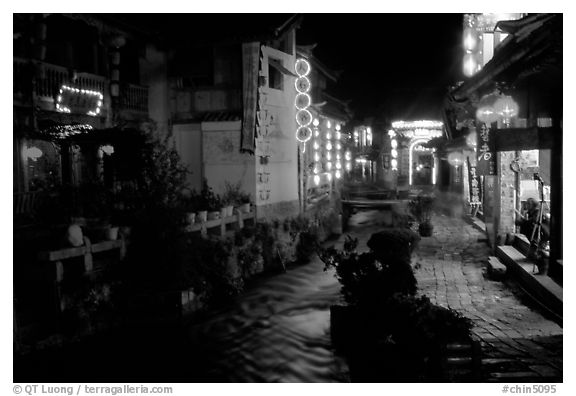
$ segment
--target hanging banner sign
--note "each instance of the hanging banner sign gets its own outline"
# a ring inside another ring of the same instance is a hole
[[[486,123],[481,123],[480,128],[477,128],[478,137],[477,139],[478,143],[477,156],[477,164],[476,171],[478,175],[497,175],[496,166],[496,157],[495,138],[494,133]]]
[[[471,165],[468,157],[467,159],[468,176],[469,184],[469,189],[470,195],[469,199],[471,204],[477,204],[477,205],[481,204],[481,182],[480,177],[477,173],[476,166]]]

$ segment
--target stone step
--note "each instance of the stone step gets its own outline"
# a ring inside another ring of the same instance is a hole
[[[487,264],[488,272],[490,277],[495,280],[500,280],[504,278],[507,272],[507,268],[497,257],[493,256],[489,256]]]
[[[557,322],[562,322],[563,302],[563,288],[555,282],[549,276],[534,273],[534,264],[523,254],[514,247],[506,245],[496,247],[496,256],[506,265],[509,276],[514,276],[526,293],[531,298],[545,309],[555,316]]]

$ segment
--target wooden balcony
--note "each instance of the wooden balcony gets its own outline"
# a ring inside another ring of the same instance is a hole
[[[130,116],[131,115],[140,116],[148,114],[148,88],[143,86],[125,83],[126,84],[121,84],[120,93],[120,108],[122,115]]]
[[[14,70],[13,77],[14,105],[28,106],[33,104],[42,110],[56,112],[56,100],[63,85],[68,85],[81,89],[101,92],[104,96],[104,104],[101,110],[100,116],[106,116],[106,112],[110,107],[111,98],[109,94],[109,78],[89,73],[77,72],[62,66],[31,60],[14,57],[13,62]],[[119,103],[121,114],[127,113],[141,117],[148,114],[148,88],[133,84],[121,83]]]

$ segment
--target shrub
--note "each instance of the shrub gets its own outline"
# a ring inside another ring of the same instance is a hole
[[[336,271],[336,276],[342,285],[342,294],[348,304],[364,308],[378,306],[385,303],[396,293],[412,295],[416,293],[416,281],[411,266],[403,254],[387,256],[381,252],[377,253],[373,251],[360,254],[356,252],[358,240],[346,235],[344,249],[340,251],[332,247],[325,249],[319,249],[319,256],[325,264],[325,270],[333,266]]]

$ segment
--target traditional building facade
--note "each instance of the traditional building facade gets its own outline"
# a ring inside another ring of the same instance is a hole
[[[471,77],[451,90],[446,106],[449,131],[453,141],[459,140],[461,144],[452,146],[452,151],[471,152],[469,167],[478,175],[482,190],[481,199],[488,236],[494,245],[502,242],[507,234],[516,233],[522,211],[529,198],[533,198],[547,209],[550,217],[549,231],[551,270],[562,256],[562,25],[562,15],[552,14],[514,15],[501,20],[497,15],[465,15],[464,25],[465,71]],[[490,59],[478,63],[478,57],[473,58],[476,66],[472,67],[469,55],[476,51],[478,55],[487,32],[477,26],[491,22],[489,29],[496,40]],[[470,172],[463,173],[467,179]]]

